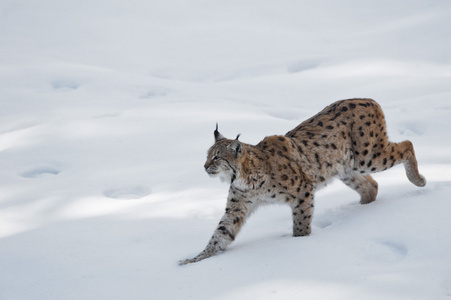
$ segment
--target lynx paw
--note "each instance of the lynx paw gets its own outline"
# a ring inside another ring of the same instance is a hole
[[[420,187],[424,187],[426,185],[427,181],[423,175],[420,175],[420,178],[414,182],[413,182],[416,186]]]

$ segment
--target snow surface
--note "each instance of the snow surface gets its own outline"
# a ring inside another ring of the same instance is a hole
[[[125,1],[1,0],[0,13],[0,299],[422,299],[451,299],[451,1],[363,1],[353,0],[279,1],[131,0]],[[204,248],[223,212],[228,186],[209,178],[202,169],[206,152],[213,142],[214,123],[219,122],[221,132],[230,138],[242,132],[241,140],[254,144],[267,135],[283,134],[336,99],[371,96],[385,109],[391,141],[411,140],[415,145],[421,173],[429,180],[426,188],[417,188],[408,181],[401,166],[374,176],[379,183],[379,199],[370,205],[358,205],[358,195],[338,181],[317,193],[312,236],[291,238],[291,213],[287,206],[266,206],[252,216],[228,251],[193,265],[177,266],[178,261],[195,255]]]

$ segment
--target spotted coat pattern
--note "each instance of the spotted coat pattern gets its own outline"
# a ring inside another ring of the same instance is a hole
[[[310,234],[313,209],[314,192],[326,184],[330,179],[337,177],[360,194],[362,205],[375,201],[379,184],[368,174],[385,170],[403,162],[409,181],[420,187],[426,184],[425,178],[419,174],[414,149],[411,142],[392,143],[388,140],[384,115],[380,106],[373,99],[350,99],[335,102],[314,116],[299,125],[284,136],[268,136],[255,146],[225,138],[215,129],[215,144],[210,148],[205,166],[206,172],[212,176],[220,175],[231,184],[224,215],[205,249],[198,256],[179,262],[185,264],[200,261],[226,248],[235,238],[247,218],[259,206],[265,203],[286,203],[292,208],[293,236],[304,236]]]

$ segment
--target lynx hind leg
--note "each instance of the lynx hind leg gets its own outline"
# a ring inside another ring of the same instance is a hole
[[[360,169],[367,173],[383,171],[403,162],[408,179],[417,186],[422,187],[426,185],[426,179],[419,173],[418,166],[413,145],[410,141],[405,141],[400,143],[395,143],[389,142],[385,145],[382,144],[378,147],[373,147],[373,151],[369,153],[366,157],[360,157]]]
[[[373,202],[376,198],[378,190],[378,185],[376,181],[369,175],[363,175],[356,172],[351,172],[340,178],[345,184],[353,189],[359,193],[361,197],[360,202],[362,204],[367,204]]]
[[[426,185],[426,181],[425,177],[420,174],[418,168],[418,164],[417,162],[413,145],[410,141],[405,141],[397,145],[400,149],[400,153],[405,153],[404,161],[403,161],[408,179],[417,186],[422,187]]]

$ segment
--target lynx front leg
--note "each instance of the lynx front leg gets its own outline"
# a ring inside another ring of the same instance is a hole
[[[297,237],[298,236],[303,236],[311,234],[311,224],[314,204],[313,203],[313,188],[311,192],[305,192],[299,195],[298,199],[296,199],[291,203],[293,220],[293,236]]]
[[[218,225],[205,249],[195,257],[191,259],[187,259],[183,261],[180,261],[180,265],[183,265],[200,261],[216,254],[217,252],[225,250],[230,243],[233,242],[236,236],[239,232],[246,219],[255,206],[256,205],[252,201],[245,199],[240,199],[229,197],[225,213]]]
[[[226,248],[235,238],[234,230],[233,229],[229,222],[225,221],[227,218],[226,214],[222,219],[210,240],[205,249],[195,257],[191,259],[187,259],[183,261],[180,261],[180,265],[183,265],[200,261],[207,258],[212,256],[218,252],[226,249]],[[227,222],[229,225],[225,225]]]

